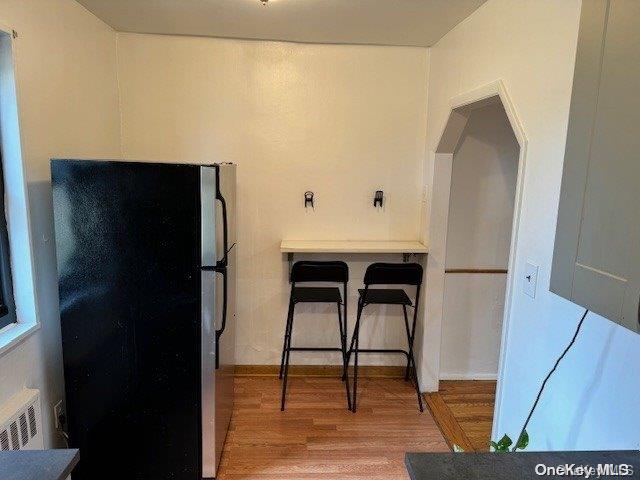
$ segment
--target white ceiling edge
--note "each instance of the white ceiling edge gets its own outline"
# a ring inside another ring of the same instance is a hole
[[[278,41],[307,43],[429,47],[478,9],[486,0],[269,0],[268,5],[262,5],[260,0],[75,0],[118,32],[133,33],[198,36],[247,40]]]

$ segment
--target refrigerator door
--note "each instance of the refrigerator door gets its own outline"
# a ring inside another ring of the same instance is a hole
[[[220,274],[213,269],[202,269],[201,274],[201,348],[202,356],[201,360],[202,434],[202,478],[214,478],[216,473],[218,458],[215,442],[216,420],[215,410],[216,406],[215,368],[216,362],[216,313],[217,298],[219,294],[217,286],[223,283],[217,278]],[[216,235],[216,200],[217,170],[213,167],[202,167],[200,172],[201,230],[201,265],[207,267],[215,267],[217,262]]]
[[[216,309],[217,341],[217,367],[215,371],[216,399],[216,429],[215,434],[216,456],[216,466],[219,462],[233,409],[234,391],[233,379],[235,364],[235,329],[236,271],[236,165],[222,164],[217,166],[218,176],[218,185],[216,208],[216,231],[217,235],[216,248],[219,263],[226,266],[222,277],[216,286]]]
[[[202,439],[203,478],[214,478],[218,468],[233,408],[233,377],[235,365],[235,257],[235,166],[223,165],[212,167],[201,167],[201,197],[202,265],[208,267],[201,272],[202,288]]]
[[[70,446],[82,450],[82,460],[72,475],[75,480],[98,480],[114,478],[192,480],[201,480],[201,454],[199,449],[201,425],[201,273],[197,267],[201,260],[200,166],[145,163],[61,160],[52,162],[52,180],[59,282],[62,343]]]

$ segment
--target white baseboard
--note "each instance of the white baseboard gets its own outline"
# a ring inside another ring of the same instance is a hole
[[[497,380],[497,373],[441,373],[440,380]]]

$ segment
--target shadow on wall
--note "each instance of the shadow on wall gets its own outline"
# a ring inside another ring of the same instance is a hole
[[[588,385],[586,385],[580,397],[575,403],[577,407],[570,425],[566,442],[569,450],[576,450],[579,436],[586,417],[583,413],[588,410],[590,405],[595,397],[594,393],[598,390],[603,378],[606,363],[609,358],[612,344],[615,333],[615,329],[610,329],[603,347],[598,359],[597,366],[594,370]],[[547,447],[551,450],[556,450],[561,447],[558,445],[552,445],[548,438],[547,440]]]
[[[58,289],[52,202],[51,182],[32,182],[28,184],[28,189],[35,258],[36,297],[41,328],[38,337],[41,361],[34,360],[31,364],[31,368],[43,369],[39,374],[42,378],[42,382],[34,382],[34,385],[44,385],[41,389],[43,410],[42,409],[45,432],[45,438],[50,438],[53,443],[50,447],[64,447],[64,442],[54,432],[52,415],[49,407],[64,397],[64,388],[60,321],[58,297]],[[34,375],[26,375],[25,378],[34,378]]]

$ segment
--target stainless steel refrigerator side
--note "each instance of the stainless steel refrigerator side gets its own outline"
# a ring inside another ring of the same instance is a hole
[[[225,327],[219,338],[218,353],[218,367],[215,372],[216,404],[216,463],[219,464],[233,409],[234,393],[235,345],[235,334],[236,324],[235,311],[237,259],[236,234],[236,166],[231,164],[220,164],[218,168],[218,177],[219,193],[226,203],[227,217],[227,266],[226,270],[227,282],[227,307]],[[223,250],[223,227],[222,202],[218,201],[216,206],[217,232],[217,256],[220,261],[224,255]],[[221,304],[222,288],[218,287],[217,303]],[[219,304],[215,312],[222,314]],[[222,285],[222,280],[217,283]]]
[[[215,322],[216,310],[216,284],[219,283],[216,272],[201,270],[201,348],[202,356],[201,360],[202,444],[202,478],[215,478],[219,454],[216,447],[216,409],[215,360],[216,326]],[[214,167],[200,167],[201,222],[201,266],[214,266],[217,260],[216,243],[216,194],[217,172]]]

